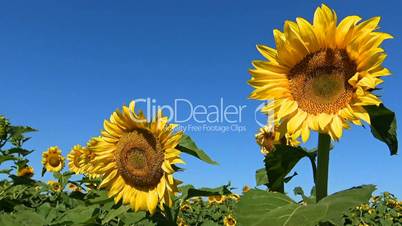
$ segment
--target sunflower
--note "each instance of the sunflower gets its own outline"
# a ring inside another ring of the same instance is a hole
[[[228,195],[227,198],[230,199],[231,199],[237,202],[240,200],[240,195],[238,194],[233,194],[235,193]]]
[[[61,150],[56,146],[52,146],[46,151],[42,153],[42,163],[48,172],[57,172],[61,171],[64,166],[64,158],[61,154]]]
[[[324,4],[315,11],[313,24],[302,18],[297,18],[296,22],[286,21],[284,25],[284,32],[274,29],[275,49],[262,45],[258,45],[257,49],[268,61],[253,61],[254,69],[250,70],[252,77],[249,84],[256,89],[251,93],[250,98],[262,100],[273,100],[262,109],[263,113],[275,112],[277,121],[287,125],[288,136],[292,138],[301,137],[304,142],[308,140],[311,130],[329,134],[335,141],[342,137],[343,128],[349,128],[350,121],[357,125],[362,125],[362,120],[370,124],[370,118],[364,106],[369,105],[379,105],[382,101],[371,92],[382,82],[381,77],[389,75],[390,71],[382,66],[386,55],[380,45],[385,40],[393,37],[389,34],[376,31],[381,17],[375,17],[360,23],[361,18],[357,16],[348,16],[337,24],[337,17],[335,12]]]
[[[237,223],[236,219],[231,215],[228,215],[224,217],[224,226],[235,226]]]
[[[188,226],[188,224],[186,224],[185,220],[183,219],[185,218],[183,218],[179,216],[178,218],[177,216],[177,222],[176,222],[178,226]]]
[[[19,167],[17,174],[17,176],[24,177],[32,177],[34,173],[34,169],[30,166],[25,166],[20,168]]]
[[[109,197],[113,197],[116,203],[121,200],[125,204],[130,204],[134,211],[144,210],[148,210],[151,214],[155,213],[157,206],[163,209],[164,205],[171,206],[172,202],[171,195],[178,193],[177,186],[180,182],[174,179],[173,174],[175,170],[171,165],[184,162],[180,159],[180,151],[175,148],[178,144],[182,136],[182,132],[173,133],[173,129],[177,126],[173,124],[168,124],[168,118],[163,116],[160,109],[152,121],[148,122],[142,112],[137,114],[134,109],[135,105],[133,100],[129,106],[123,106],[122,112],[117,110],[112,114],[109,121],[105,120],[102,135],[95,146],[90,149],[96,154],[92,163],[94,172],[103,176],[103,180],[99,187],[105,187],[108,191]]]
[[[59,182],[51,180],[48,181],[48,185],[49,185],[51,190],[55,192],[57,192],[61,191],[61,186]]]
[[[78,186],[72,183],[69,183],[67,186],[69,190],[70,190],[74,192],[80,192],[81,190]]]
[[[93,160],[95,159],[95,155],[96,155],[93,149],[97,144],[100,138],[101,137],[92,137],[87,143],[87,147],[82,150],[82,153],[79,164],[81,166],[82,172],[83,173],[87,176],[92,179],[98,178],[102,175],[94,172],[95,165],[94,164]]]
[[[211,203],[215,203],[219,204],[223,203],[226,199],[227,198],[223,195],[211,195],[213,196],[208,196],[208,202]]]
[[[190,204],[186,202],[186,203],[181,204],[180,209],[180,211],[184,211],[182,212],[186,211],[191,210],[191,206],[189,205]]]
[[[80,162],[83,152],[84,152],[84,148],[80,145],[75,145],[67,156],[69,169],[74,172],[74,173],[79,174],[82,172],[82,165],[81,167]]]

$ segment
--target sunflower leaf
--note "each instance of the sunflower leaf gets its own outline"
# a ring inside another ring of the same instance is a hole
[[[195,186],[190,185],[186,185],[179,187],[179,191],[181,192],[183,201],[192,197],[206,196],[219,195],[225,195],[230,194],[232,193],[229,188],[230,188],[230,184],[229,184],[215,188],[201,188],[197,189],[193,187]]]
[[[250,226],[280,226],[303,225],[317,225],[320,223],[328,222],[337,225],[343,225],[343,215],[345,211],[369,200],[371,193],[375,190],[375,186],[371,185],[365,185],[338,192],[324,198],[317,203],[305,203],[302,205],[295,202],[285,195],[281,193],[273,192],[268,192],[261,190],[252,190],[246,193],[240,200],[235,211],[239,224]]]
[[[297,173],[290,176],[286,177],[300,160],[305,157],[309,158],[313,166],[313,170],[315,170],[315,152],[310,152],[300,147],[293,147],[281,144],[277,144],[279,145],[275,145],[275,151],[268,153],[265,157],[265,169],[268,183],[267,184],[268,188],[272,191],[284,192],[283,184],[289,181],[293,176],[297,175]]]
[[[0,164],[6,161],[15,160],[19,159],[15,157],[10,155],[5,155],[7,156],[0,156]]]
[[[370,117],[371,125],[371,131],[374,137],[383,142],[386,143],[390,151],[391,155],[396,155],[398,150],[397,129],[397,125],[395,113],[387,108],[382,104],[378,106],[372,105],[368,106],[364,106]]]
[[[188,136],[187,135],[183,135],[178,146],[176,148],[181,151],[188,154],[193,156],[207,163],[215,165],[218,165],[218,163],[210,158],[203,150],[198,148],[194,141]]]
[[[255,176],[256,182],[256,186],[265,185],[267,186],[268,184],[268,177],[266,171],[266,169],[265,168],[261,168],[257,170]]]

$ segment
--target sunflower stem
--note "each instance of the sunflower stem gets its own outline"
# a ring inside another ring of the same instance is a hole
[[[320,133],[319,132],[318,145],[317,169],[316,188],[316,200],[317,202],[328,195],[328,178],[329,158],[330,144],[331,140],[329,135]]]

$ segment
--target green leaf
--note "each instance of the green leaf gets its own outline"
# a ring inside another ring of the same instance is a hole
[[[22,226],[43,225],[47,223],[46,222],[44,218],[36,213],[28,210],[24,210],[26,211],[19,211],[14,213],[13,215],[5,214],[0,215],[0,225],[5,226],[17,226],[15,225]]]
[[[229,188],[230,186],[230,184],[222,186],[215,188],[201,188],[197,189],[195,188],[191,185],[187,185],[179,187],[179,191],[180,191],[182,195],[181,197],[183,201],[192,197],[206,196],[219,195],[224,195],[231,194],[231,192]]]
[[[387,108],[382,104],[378,106],[372,105],[368,106],[364,106],[370,117],[371,125],[371,131],[374,137],[383,142],[386,143],[390,151],[391,155],[397,154],[398,149],[397,130],[397,126],[396,117],[395,113]]]
[[[113,209],[109,212],[108,213],[102,221],[102,224],[105,224],[117,217],[127,212],[130,208],[130,207],[123,205],[116,209]]]
[[[57,218],[58,214],[58,210],[56,208],[52,207],[51,207],[49,203],[45,203],[43,204],[37,208],[37,213],[43,217],[46,221],[47,224],[50,224],[53,220]]]
[[[286,179],[286,177],[294,167],[302,158],[307,157],[309,158],[313,166],[313,171],[315,168],[315,159],[316,153],[307,151],[301,147],[293,147],[281,144],[277,144],[279,145],[275,145],[275,151],[271,152],[265,156],[265,168],[267,176],[268,184],[268,188],[272,191],[276,191],[283,192],[283,184],[288,181],[293,177],[291,176]],[[295,174],[292,175],[295,176]]]
[[[264,185],[268,185],[268,178],[265,167],[257,170],[255,175],[256,183],[257,186]]]
[[[127,212],[118,217],[120,217],[120,218],[124,223],[132,225],[133,224],[137,223],[141,221],[146,217],[146,213],[142,211],[143,212]]]
[[[206,221],[201,224],[201,226],[219,226],[221,225],[213,221],[209,220]]]
[[[107,203],[111,201],[113,201],[113,199],[112,197],[108,197],[107,192],[103,190],[98,190],[100,191],[94,191],[94,195],[98,196],[95,198],[89,199],[88,202],[90,204],[103,204]]]
[[[322,222],[328,222],[337,225],[343,225],[343,215],[345,211],[369,200],[371,193],[375,190],[375,186],[371,185],[365,185],[338,192],[324,198],[317,203],[299,205],[282,193],[270,192],[259,190],[252,190],[246,193],[240,200],[235,211],[240,224],[250,226],[291,226],[295,225],[314,226]]]
[[[71,222],[75,224],[82,224],[88,222],[92,219],[92,215],[96,207],[97,206],[91,205],[93,206],[78,206],[75,208],[67,210],[55,223],[64,223]]]
[[[284,194],[276,192],[269,192],[262,190],[256,189],[252,189],[244,194],[241,198],[235,210],[235,215],[241,225],[245,225],[249,226],[260,225],[255,221],[258,221],[267,213],[277,208],[291,204],[295,204],[289,197]]]
[[[9,130],[12,135],[12,136],[17,135],[19,135],[30,132],[34,132],[37,131],[37,130],[31,127],[27,126],[10,126],[10,130]]]
[[[11,174],[9,173],[13,170],[11,169],[2,169],[1,171],[0,169],[0,174]]]
[[[203,150],[199,149],[195,143],[189,136],[185,135],[183,135],[178,146],[176,148],[181,151],[188,154],[193,156],[207,163],[215,165],[218,165],[218,163],[210,158]]]
[[[16,148],[12,148],[6,151],[7,154],[13,154],[17,153],[22,155],[25,156],[33,152],[33,150],[30,151],[19,147],[14,147]]]
[[[311,194],[311,196],[310,197],[306,196],[302,188],[300,187],[295,187],[294,190],[293,189],[295,195],[299,195],[301,196],[304,203],[309,204],[313,204],[317,201],[316,200],[315,194]]]
[[[15,160],[19,159],[13,156],[7,155],[5,156],[0,156],[0,164],[6,161]]]

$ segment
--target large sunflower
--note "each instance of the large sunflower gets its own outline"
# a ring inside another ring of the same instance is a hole
[[[64,158],[61,154],[61,150],[56,146],[52,146],[46,151],[42,153],[42,163],[48,172],[59,172],[64,166]]]
[[[84,149],[81,145],[75,145],[67,156],[68,162],[69,160],[68,165],[69,169],[75,173],[78,174],[82,173],[83,169],[82,170],[82,166],[80,163]]]
[[[262,111],[267,112],[275,112],[277,121],[287,124],[287,130],[291,137],[296,138],[301,136],[304,142],[308,140],[311,129],[322,133],[326,133],[336,140],[342,136],[343,128],[348,128],[350,122],[361,126],[361,120],[370,123],[370,118],[363,106],[368,105],[379,105],[382,101],[371,92],[382,82],[381,77],[390,74],[389,70],[381,66],[386,56],[380,45],[385,40],[393,37],[389,34],[376,31],[381,17],[375,17],[360,23],[361,18],[357,16],[347,16],[338,25],[336,13],[324,4],[315,11],[313,24],[302,18],[297,18],[296,22],[286,21],[284,27],[284,32],[274,30],[276,49],[261,45],[257,46],[258,50],[268,61],[253,61],[254,69],[250,70],[252,77],[249,84],[255,88],[250,97],[255,99],[266,100],[273,100]]]
[[[161,110],[150,123],[147,121],[142,112],[138,114],[134,111],[135,102],[130,103],[129,107],[123,106],[123,111],[116,110],[111,116],[109,121],[105,120],[101,138],[93,148],[95,154],[95,158],[92,164],[95,165],[94,171],[99,174],[103,175],[103,180],[99,187],[106,187],[109,191],[108,196],[114,196],[116,203],[122,200],[124,204],[129,204],[135,211],[142,210],[148,210],[151,214],[155,213],[158,203],[162,210],[164,205],[172,206],[172,202],[171,195],[177,192],[178,181],[174,179],[173,174],[175,171],[172,165],[178,163],[183,163],[179,156],[181,152],[175,148],[178,144],[182,136],[182,132],[174,133],[175,124],[168,124],[168,118],[162,116]]]

